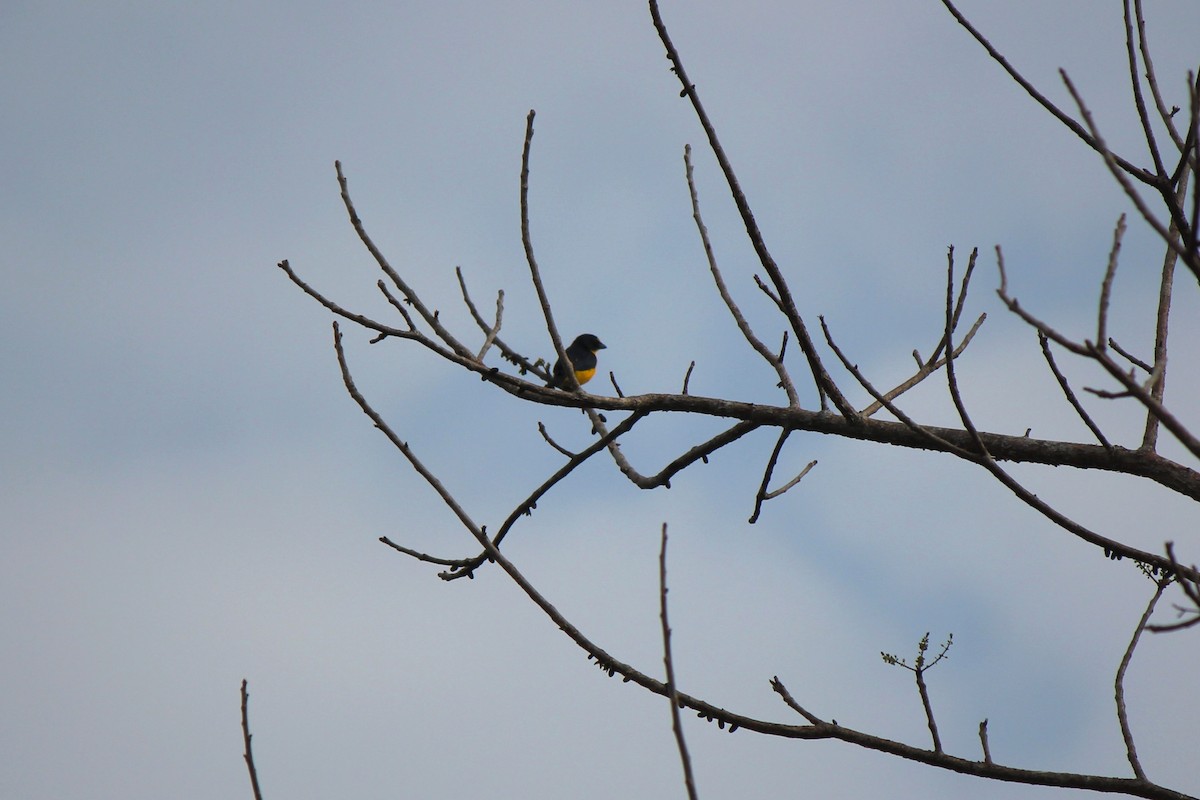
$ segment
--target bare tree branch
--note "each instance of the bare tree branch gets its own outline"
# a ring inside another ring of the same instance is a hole
[[[529,186],[529,170],[535,111],[531,109],[527,116],[520,177],[520,195],[521,237],[532,280],[543,314],[547,329],[551,337],[557,358],[570,366],[571,362],[567,354],[555,321],[534,253],[531,238],[528,200]],[[574,392],[581,391],[573,369],[566,369],[565,374],[566,390]]]
[[[1174,113],[1178,111],[1178,107],[1168,111],[1161,95],[1145,30],[1145,22],[1142,7],[1142,0],[1134,0],[1138,34],[1138,46],[1146,70],[1145,76],[1155,102],[1156,107],[1162,121],[1179,152],[1186,152],[1187,148],[1174,123]]]
[[[697,794],[690,758],[679,714],[680,703],[675,681],[674,668],[670,642],[671,632],[668,619],[667,584],[666,580],[667,524],[662,524],[659,564],[659,581],[660,611],[666,680],[666,692],[671,711],[672,725],[684,775],[684,780],[688,795],[691,800],[696,800]]]
[[[253,757],[251,743],[252,737],[249,726],[248,717],[248,683],[244,678],[241,685],[241,719],[244,747],[244,759],[246,763],[250,778],[253,794],[255,800],[262,800],[262,795],[260,789],[256,768]]]
[[[1039,329],[1037,332],[1040,344],[1045,360],[1059,384],[1066,398],[1081,419],[1097,438],[1101,445],[1107,450],[1112,450],[1112,446],[1099,428],[1086,411],[1071,388],[1066,378],[1058,368],[1049,345],[1048,337]]]
[[[1116,156],[1108,148],[1095,123],[1089,110],[1064,69],[1060,69],[1059,73],[1068,91],[1076,103],[1096,144],[1096,148],[1103,158],[1110,171],[1143,218],[1169,246],[1173,248],[1200,281],[1200,262],[1193,242],[1179,243],[1171,236],[1168,225],[1164,225],[1154,214],[1131,182]],[[1183,231],[1188,230],[1187,222],[1182,216],[1182,210],[1175,207],[1173,203],[1167,202],[1167,209],[1172,221]],[[1164,179],[1148,183],[1169,198],[1173,197],[1173,190]]]
[[[985,763],[992,764],[987,731],[988,721],[986,718],[980,722],[978,731]]]
[[[1153,159],[1156,174],[1161,178],[1166,175],[1158,145],[1142,93],[1134,37],[1133,24],[1130,0],[1123,0],[1124,19],[1126,35],[1126,47],[1129,73],[1137,114],[1143,130],[1144,138]],[[1142,22],[1139,15],[1139,30],[1144,36],[1144,30],[1140,27]]]
[[[690,145],[686,145],[684,153],[686,177],[695,220],[712,276],[721,297],[744,337],[751,346],[776,372],[789,400],[789,405],[799,407],[798,394],[780,355],[778,359],[753,332],[737,304],[729,293],[715,259],[706,227],[701,216],[697,192],[693,176]]]
[[[942,0],[943,4],[955,19],[988,53],[990,57],[998,63],[1020,87],[1053,116],[1074,133],[1089,147],[1103,154],[1108,150],[1086,128],[1069,116],[1047,98],[1016,70],[1004,56],[965,17],[950,0]],[[1120,169],[1144,183],[1155,186],[1156,176],[1114,155],[1109,154]]]
[[[1164,256],[1159,292],[1155,331],[1154,368],[1146,371],[1152,373],[1157,370],[1158,378],[1152,384],[1150,388],[1151,397],[1161,405],[1165,392],[1167,363],[1169,320],[1174,284],[1174,271],[1178,256],[1175,248],[1168,246]],[[1148,408],[1142,445],[1143,449],[1152,450],[1156,449],[1159,426],[1159,418]],[[1192,173],[1192,169],[1185,169],[1180,177],[1176,194],[1177,201],[1182,205]],[[1178,238],[1178,230],[1172,222],[1171,232]]]
[[[1199,459],[1200,441],[1164,402],[1168,320],[1176,259],[1200,276],[1196,236],[1200,189],[1192,178],[1200,151],[1200,87],[1190,74],[1188,133],[1181,137],[1160,93],[1149,52],[1140,0],[1124,0],[1125,53],[1136,109],[1155,172],[1136,167],[1112,153],[1066,73],[1060,73],[1083,118],[1079,123],[1047,100],[946,0],[947,9],[1025,91],[1104,158],[1105,164],[1167,248],[1160,285],[1153,364],[1146,363],[1119,346],[1109,332],[1114,280],[1125,230],[1125,215],[1118,221],[1100,289],[1094,341],[1067,336],[1024,309],[1008,291],[1003,254],[997,246],[1000,302],[1037,332],[1045,360],[1068,401],[1100,445],[979,430],[969,411],[957,364],[986,316],[981,314],[964,336],[958,336],[978,252],[973,250],[960,283],[955,278],[954,248],[949,248],[940,338],[927,360],[914,351],[918,372],[886,393],[878,390],[835,342],[823,317],[819,318],[826,345],[874,402],[858,413],[827,370],[797,306],[793,290],[769,250],[727,156],[653,1],[649,15],[716,158],[766,278],[752,276],[786,321],[782,344],[776,354],[756,336],[725,284],[700,209],[689,146],[683,156],[693,216],[718,294],[751,348],[774,369],[788,402],[777,406],[690,394],[691,362],[680,393],[626,396],[610,371],[615,398],[583,392],[569,369],[567,392],[524,379],[527,374],[545,381],[547,362],[527,358],[500,338],[505,292],[498,289],[494,320],[485,320],[470,297],[461,269],[456,271],[465,304],[484,337],[478,350],[463,345],[375,247],[353,205],[340,162],[335,163],[341,196],[354,229],[386,278],[376,285],[404,324],[393,326],[346,309],[305,283],[284,260],[279,266],[300,289],[335,315],[374,333],[373,342],[394,339],[416,343],[445,363],[476,374],[486,383],[526,402],[581,409],[591,424],[589,445],[576,453],[556,443],[541,423],[538,432],[566,461],[512,509],[493,534],[470,517],[465,503],[422,463],[362,395],[351,376],[338,322],[334,323],[334,346],[346,391],[433,490],[482,549],[472,558],[443,558],[402,546],[383,536],[380,541],[406,556],[443,567],[442,579],[471,578],[478,567],[492,561],[603,671],[668,699],[676,741],[690,798],[695,796],[694,775],[678,712],[685,707],[719,726],[793,739],[835,739],[934,767],[995,780],[1178,800],[1186,795],[1150,782],[1137,755],[1126,706],[1124,679],[1142,631],[1174,630],[1200,623],[1200,571],[1179,564],[1169,544],[1164,555],[1144,551],[1075,522],[1014,477],[1001,464],[1030,463],[1103,470],[1153,481],[1183,496],[1200,501],[1200,472],[1156,453],[1158,427],[1166,428]],[[666,581],[667,525],[663,524],[659,561],[660,614],[665,682],[613,657],[560,613],[499,549],[504,538],[560,481],[605,449],[620,472],[639,489],[670,487],[673,476],[760,428],[774,428],[778,432],[756,494],[750,523],[758,518],[764,503],[796,486],[816,462],[776,489],[770,488],[783,448],[793,432],[819,433],[881,444],[942,452],[983,467],[1016,497],[1061,529],[1117,558],[1131,558],[1144,565],[1158,584],[1117,669],[1114,685],[1118,721],[1134,778],[1027,770],[994,763],[990,752],[986,718],[979,726],[982,762],[953,756],[944,750],[924,674],[946,656],[953,637],[929,660],[927,633],[914,665],[883,655],[913,672],[932,741],[927,750],[826,721],[799,703],[776,676],[770,687],[806,724],[786,725],[733,712],[678,691],[672,654]],[[1146,415],[1145,432],[1137,450],[1115,445],[1083,407],[1054,358],[1050,343],[1105,370],[1120,391],[1094,390],[1101,397],[1134,397]],[[656,474],[639,473],[624,455],[620,442],[641,420],[654,415],[691,415],[721,419],[723,430],[665,460]],[[529,198],[534,111],[526,119],[520,174],[521,237],[532,281],[556,355],[569,363],[532,245]],[[943,367],[947,392],[958,415],[956,427],[931,426],[906,414],[895,399]],[[805,410],[785,362],[789,336],[794,336],[811,373],[820,409]],[[1172,579],[1196,607],[1179,609],[1188,618],[1171,626],[1148,625],[1152,611]],[[1143,88],[1148,90],[1181,158],[1172,171],[1155,135]],[[246,757],[257,799],[258,789],[250,752],[246,683],[242,683],[242,712]],[[483,364],[492,345],[517,370]],[[611,430],[605,413],[626,414]],[[1190,180],[1193,197],[1190,222],[1185,208]],[[871,418],[885,408],[897,421]],[[1162,200],[1166,223],[1161,222],[1154,194]],[[1155,190],[1143,199],[1135,182]]]
[[[1128,759],[1136,777],[1142,780],[1148,780],[1137,754],[1133,736],[1129,723],[1125,699],[1124,678],[1141,635],[1157,603],[1171,579],[1168,577],[1155,579],[1156,588],[1134,631],[1130,642],[1119,665],[1115,679],[1115,698],[1117,715],[1122,737],[1126,747]]]
[[[857,413],[844,397],[824,367],[797,308],[786,280],[767,248],[762,234],[730,162],[702,105],[695,87],[689,80],[679,55],[667,32],[658,8],[657,0],[649,0],[650,11],[656,31],[665,48],[675,74],[683,86],[681,95],[689,98],[727,181],[733,198],[759,260],[771,280],[782,308],[801,349],[807,359],[816,384],[823,396],[828,396],[842,415],[850,419],[857,419]]]

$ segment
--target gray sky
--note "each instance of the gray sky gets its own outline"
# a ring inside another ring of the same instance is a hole
[[[343,392],[332,353],[328,313],[300,294],[274,266],[281,258],[342,304],[385,316],[373,268],[341,210],[331,162],[342,159],[360,214],[381,247],[434,307],[466,333],[453,267],[461,265],[481,306],[506,289],[505,338],[535,357],[551,353],[521,253],[516,199],[525,114],[537,109],[531,200],[536,251],[564,333],[595,331],[610,347],[600,355],[627,393],[676,390],[694,358],[693,393],[781,403],[771,371],[752,357],[712,290],[683,183],[682,146],[693,143],[701,202],[727,281],[766,340],[783,328],[751,281],[757,264],[641,3],[9,3],[0,15],[0,205],[0,638],[0,795],[7,798],[249,797],[238,724],[238,683],[249,678],[256,757],[267,798],[668,797],[683,794],[665,702],[602,676],[495,568],[451,585],[375,541],[381,535],[450,557],[476,552],[465,533]],[[978,721],[989,717],[993,757],[1025,767],[1128,774],[1112,708],[1112,674],[1151,588],[1130,564],[1112,564],[1018,505],[989,477],[946,459],[803,435],[792,437],[778,474],[821,460],[806,481],[745,525],[773,437],[755,434],[653,493],[640,493],[598,458],[513,531],[507,552],[561,609],[613,655],[655,673],[660,667],[656,592],[658,527],[669,522],[672,617],[680,688],[737,711],[798,723],[767,686],[775,674],[817,715],[923,746],[928,736],[909,674],[881,663],[880,650],[910,656],[924,631],[957,644],[929,679],[946,749],[976,758]],[[1084,439],[1041,364],[1034,338],[996,302],[993,245],[1004,245],[1014,293],[1072,335],[1088,332],[1114,222],[1130,205],[1093,155],[1023,95],[936,2],[724,3],[664,3],[663,13],[805,315],[825,314],[840,342],[880,385],[898,382],[937,340],[947,245],[984,251],[970,310],[990,317],[961,367],[978,423],[995,431]],[[367,395],[479,520],[492,528],[562,461],[536,434],[539,419],[568,447],[588,441],[577,412],[524,406],[416,350],[347,329],[347,353]],[[1044,797],[1049,791],[980,783],[830,742],[804,743],[727,733],[686,718],[702,797]],[[1068,68],[1114,146],[1139,164],[1118,10],[1088,2],[964,3],[962,8],[1051,98],[1068,103],[1055,69]],[[1200,791],[1184,736],[1193,737],[1195,634],[1146,640],[1127,677],[1133,724],[1150,777],[1184,791]],[[1037,493],[1084,521],[1151,549],[1172,538],[1196,561],[1195,510],[1169,494],[1108,477],[1018,468]],[[1115,331],[1144,353],[1161,252],[1134,218],[1116,285]],[[1148,23],[1164,88],[1177,103],[1200,38],[1200,4],[1151,4]],[[714,429],[710,421],[647,423],[624,449],[648,473]],[[1194,423],[1200,363],[1177,347],[1169,398]],[[953,422],[942,383],[914,392],[907,409],[929,422]],[[1139,428],[1127,406],[1090,404],[1125,443]],[[1195,287],[1180,286],[1176,341],[1197,335]]]

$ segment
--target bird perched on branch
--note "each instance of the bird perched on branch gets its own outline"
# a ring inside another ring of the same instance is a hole
[[[584,334],[577,337],[566,349],[566,354],[573,367],[576,380],[581,386],[591,380],[595,374],[597,367],[597,351],[607,348],[594,334]],[[560,357],[553,367],[551,380],[548,386],[553,388],[568,389],[567,376],[567,366]]]

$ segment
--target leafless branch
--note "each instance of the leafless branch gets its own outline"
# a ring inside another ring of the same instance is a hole
[[[538,422],[538,428],[539,432],[550,446],[563,455],[569,458],[573,458],[576,454],[560,446],[549,434],[543,422]]]
[[[439,338],[459,356],[469,357],[470,352],[440,321],[435,311],[430,311],[408,284],[390,264],[368,234],[355,208],[348,191],[348,182],[342,170],[341,161],[335,161],[335,169],[342,199],[351,223],[360,239],[380,268],[400,291],[407,303],[413,307]]]
[[[1130,0],[1123,0],[1124,21],[1125,25],[1128,68],[1137,114],[1143,130],[1143,135],[1153,160],[1156,174],[1161,178],[1166,175],[1156,138],[1142,93],[1141,80],[1139,73],[1137,52],[1135,48],[1135,39]],[[1139,31],[1144,37],[1144,30],[1140,28],[1142,21],[1139,14]],[[1102,336],[1099,341],[1105,341]]]
[[[1106,271],[1102,283],[1099,305],[1096,342],[1101,347],[1108,341],[1107,328],[1108,313],[1111,295],[1112,284],[1118,264],[1118,257],[1122,240],[1126,229],[1125,215],[1121,214],[1116,225]]]
[[[944,355],[946,341],[943,333],[928,360],[923,360],[918,351],[914,350],[913,355],[918,368],[916,373],[890,390],[881,394],[882,398],[893,401],[898,397],[920,383],[945,365],[947,359]],[[964,308],[971,277],[974,271],[978,253],[977,249],[972,249],[955,304],[953,315],[953,326],[956,331]],[[981,314],[966,334],[953,355],[957,357],[962,354],[986,319],[986,314]],[[885,406],[879,398],[860,412],[863,417],[871,417]],[[954,246],[948,248],[947,259],[952,262],[954,258]],[[826,329],[827,342],[829,337]]]
[[[1134,0],[1138,34],[1138,46],[1146,70],[1145,76],[1155,102],[1156,107],[1162,121],[1177,148],[1183,153],[1187,149],[1174,123],[1174,115],[1179,109],[1168,110],[1160,92],[1159,86],[1146,34],[1144,17],[1142,7],[1142,0]]]
[[[1146,625],[1145,629],[1155,633],[1169,632],[1188,628],[1200,623],[1200,580],[1197,576],[1197,569],[1194,564],[1190,569],[1186,569],[1176,560],[1173,542],[1167,542],[1165,547],[1168,561],[1171,566],[1170,570],[1166,574],[1174,577],[1184,594],[1193,604],[1191,608],[1176,607],[1181,616],[1188,617],[1179,622],[1163,625]]]
[[[1113,338],[1109,337],[1107,341],[1107,345],[1124,358],[1133,366],[1142,370],[1149,375],[1155,371],[1155,367],[1147,363],[1124,348]]]
[[[1001,54],[981,32],[974,27],[950,0],[942,0],[943,4],[955,19],[988,53],[990,57],[998,63],[1020,87],[1053,116],[1074,133],[1089,147],[1103,154],[1108,150],[1083,126],[1064,112],[1041,93]],[[1140,181],[1152,185],[1155,180],[1154,175],[1114,155],[1109,154],[1120,168]]]
[[[680,56],[669,36],[659,10],[657,0],[649,0],[650,11],[656,31],[666,50],[674,72],[683,87],[681,94],[689,99],[723,173],[760,263],[771,280],[780,304],[800,347],[808,362],[816,384],[822,394],[829,397],[842,415],[855,420],[858,414],[847,401],[825,369],[795,303],[788,284],[769,251],[744,193],[714,128],[699,98],[695,85],[689,81]]]
[[[988,740],[988,721],[986,718],[979,724],[979,736],[984,759],[984,763],[991,764],[992,762]]]
[[[666,580],[667,524],[663,523],[662,528],[659,562],[659,577],[660,611],[666,680],[666,692],[671,711],[673,730],[684,774],[684,781],[690,800],[696,800],[697,796],[690,758],[679,714],[679,696],[676,688],[673,659],[670,642],[671,632],[668,619],[667,584]]]
[[[797,702],[780,679],[776,676],[771,679],[770,684],[772,688],[781,698],[786,705],[801,715],[813,726],[822,727],[830,724],[825,722],[811,713]]]
[[[917,385],[946,365],[947,357],[940,354],[944,345],[940,343],[935,352],[936,359],[932,356],[927,362],[921,359],[918,352],[914,350],[914,355],[918,364],[918,370],[909,378],[897,385],[892,389],[880,395],[880,397],[892,401]],[[952,357],[957,358],[963,353],[987,318],[986,313],[982,313],[976,320],[955,349]],[[863,417],[871,417],[884,407],[882,400],[876,399],[872,404],[866,407],[860,412]]]
[[[1154,368],[1147,368],[1147,373],[1158,372],[1158,377],[1150,387],[1151,397],[1161,405],[1165,393],[1168,347],[1169,319],[1174,286],[1174,272],[1178,256],[1175,248],[1168,246],[1164,256],[1159,291],[1155,330]],[[1146,450],[1156,449],[1159,426],[1159,418],[1148,408],[1142,446]],[[1186,168],[1180,176],[1176,192],[1176,201],[1182,206],[1193,171]],[[1178,230],[1173,221],[1171,231],[1178,238]],[[1138,13],[1140,22],[1140,0],[1138,0]]]
[[[1046,335],[1039,329],[1037,332],[1044,358],[1059,384],[1066,398],[1081,419],[1106,450],[1112,450],[1112,446],[1099,428],[1084,408],[1071,388],[1066,378],[1057,366]]]
[[[570,360],[565,351],[565,347],[553,316],[549,299],[543,284],[533,248],[530,230],[530,223],[528,199],[531,148],[534,129],[535,111],[531,109],[528,113],[522,153],[522,163],[520,177],[520,198],[521,238],[532,280],[549,334],[552,340],[556,356],[569,365]],[[565,371],[565,388],[569,391],[579,391],[580,387],[571,368]]]
[[[930,661],[925,657],[929,647],[929,635],[927,631],[918,644],[918,653],[913,664],[909,665],[905,659],[886,653],[881,653],[884,662],[893,666],[898,666],[908,670],[914,674],[927,723],[932,739],[934,752],[943,752],[939,734],[932,708],[928,690],[924,677],[925,672],[932,668],[946,657],[953,642],[953,634],[949,634],[939,653]]]
[[[521,374],[532,373],[544,381],[548,381],[550,377],[549,372],[535,363],[530,363],[526,358],[506,344],[497,334],[492,338],[495,345],[500,351],[503,358],[518,367]],[[470,314],[486,337],[490,332],[492,328],[483,318],[476,307],[469,293],[461,267],[456,267],[455,271],[460,287],[464,302]],[[498,305],[502,300],[503,290],[498,291]]]
[[[791,432],[785,429],[782,431],[770,456],[759,489],[756,494],[753,512],[748,521],[749,524],[754,524],[760,515],[763,502],[783,494],[799,482],[817,464],[816,460],[811,461],[799,474],[782,487],[773,491],[768,491],[768,487],[779,456],[784,445]]]
[[[685,374],[681,390],[681,394],[686,395],[688,394],[690,380],[696,363],[693,359],[689,364],[689,365]]]
[[[1129,179],[1127,172],[1121,165],[1118,159],[1107,146],[1095,123],[1089,110],[1065,70],[1059,69],[1060,76],[1076,104],[1096,144],[1096,148],[1103,158],[1110,172],[1143,218],[1168,246],[1172,247],[1200,280],[1200,266],[1195,249],[1179,243],[1171,236],[1168,225],[1164,225],[1154,214]],[[1167,203],[1167,208],[1173,221],[1183,230],[1187,228],[1187,223],[1182,217],[1182,212],[1171,203]],[[1146,181],[1155,188],[1161,190],[1166,183],[1165,179]],[[1166,196],[1172,196],[1169,189]]]
[[[781,357],[777,358],[770,350],[753,332],[737,304],[730,295],[716,261],[700,210],[697,191],[694,180],[690,145],[686,145],[684,153],[686,179],[691,200],[694,217],[708,264],[719,294],[747,342],[777,373],[781,385],[787,394],[790,405],[798,407],[799,401],[796,389]]]
[[[252,752],[251,742],[252,738],[250,731],[248,719],[248,683],[244,678],[241,685],[241,721],[244,745],[244,759],[247,765],[253,793],[255,800],[262,800],[262,796]]]
[[[968,411],[955,364],[985,318],[981,316],[956,344],[977,252],[973,250],[960,283],[955,281],[954,250],[949,250],[941,337],[927,361],[914,351],[918,372],[888,392],[879,392],[835,343],[824,318],[819,318],[827,346],[875,402],[857,413],[826,369],[782,271],[773,259],[727,156],[662,21],[656,1],[650,0],[650,13],[667,55],[716,157],[766,278],[753,278],[787,321],[782,346],[774,354],[754,333],[725,285],[700,211],[689,146],[684,150],[685,171],[693,215],[718,292],[746,341],[775,370],[789,402],[776,406],[688,394],[695,361],[688,368],[681,393],[625,396],[610,371],[616,398],[588,394],[568,375],[569,391],[547,388],[482,363],[492,345],[524,375],[548,376],[540,358],[534,364],[500,339],[504,292],[498,291],[494,321],[485,321],[470,298],[461,269],[457,271],[464,301],[485,339],[477,352],[463,345],[378,251],[355,210],[339,161],[335,164],[342,198],[353,227],[387,279],[377,284],[406,327],[392,326],[343,308],[302,281],[285,260],[279,265],[299,288],[339,318],[352,321],[375,334],[374,342],[394,338],[413,342],[512,395],[534,403],[580,408],[592,423],[590,444],[577,454],[557,444],[539,423],[541,436],[568,460],[513,509],[494,534],[472,520],[459,500],[430,472],[365,399],[351,377],[337,321],[334,325],[334,345],[346,389],[356,403],[438,495],[483,550],[469,559],[440,558],[402,546],[383,536],[380,541],[408,557],[445,567],[442,579],[470,578],[481,564],[492,561],[604,672],[667,698],[690,797],[696,792],[679,710],[686,707],[719,726],[796,739],[834,739],[947,770],[998,780],[1179,800],[1185,795],[1149,782],[1138,759],[1125,706],[1124,678],[1142,630],[1171,630],[1200,623],[1200,571],[1179,565],[1169,544],[1165,557],[1126,545],[1072,521],[1010,475],[1001,462],[1034,463],[1111,471],[1152,480],[1182,495],[1200,500],[1200,473],[1155,453],[1155,437],[1161,424],[1200,458],[1200,443],[1164,405],[1167,324],[1175,259],[1180,259],[1200,277],[1195,235],[1200,193],[1195,181],[1190,223],[1184,210],[1190,174],[1200,153],[1200,102],[1195,76],[1189,76],[1190,114],[1187,135],[1181,138],[1160,94],[1149,53],[1139,0],[1124,0],[1126,52],[1138,116],[1154,163],[1153,174],[1112,154],[1065,72],[1061,75],[1079,110],[1081,124],[1048,101],[946,0],[942,0],[955,18],[1030,95],[1099,154],[1143,216],[1168,246],[1160,290],[1153,366],[1137,360],[1108,336],[1109,308],[1126,218],[1118,220],[1101,289],[1094,342],[1072,339],[1026,311],[1009,295],[1002,252],[997,248],[1001,302],[1037,331],[1044,355],[1067,399],[1101,445],[1045,440],[980,431]],[[807,724],[785,725],[738,714],[680,692],[675,679],[668,614],[666,570],[667,526],[663,524],[659,568],[665,683],[613,657],[569,621],[518,570],[498,547],[508,533],[552,488],[597,453],[607,449],[618,469],[638,488],[669,487],[674,475],[761,427],[778,429],[778,438],[764,470],[750,522],[757,520],[764,502],[795,487],[816,461],[778,489],[769,489],[782,449],[793,431],[824,433],[883,444],[943,452],[983,467],[1018,498],[1064,530],[1104,550],[1107,556],[1135,558],[1157,576],[1158,586],[1118,667],[1115,683],[1118,721],[1135,777],[1121,778],[1028,770],[993,763],[989,749],[986,719],[979,726],[982,762],[944,753],[924,673],[946,657],[952,636],[935,657],[927,661],[928,633],[913,667],[892,659],[913,671],[933,744],[927,750],[824,721],[800,705],[776,676],[770,686]],[[1084,409],[1052,357],[1051,340],[1071,354],[1099,363],[1122,390],[1101,395],[1136,397],[1148,414],[1142,445],[1137,451],[1113,445]],[[639,421],[653,414],[697,415],[722,419],[727,427],[669,461],[657,474],[641,474],[625,458],[619,442]],[[529,190],[534,111],[527,116],[520,177],[521,237],[532,280],[557,357],[568,360],[535,256],[530,229]],[[957,428],[923,425],[899,408],[895,398],[944,367],[948,392],[958,414]],[[1147,624],[1156,602],[1173,576],[1196,607],[1196,615],[1171,627]],[[807,364],[820,402],[819,410],[804,410],[784,361],[788,339],[793,334]],[[1147,86],[1182,158],[1171,174],[1154,135],[1137,67],[1140,53]],[[1160,224],[1134,182],[1148,186],[1164,198],[1168,224]],[[242,683],[242,711],[246,756],[257,799],[258,789],[250,752],[246,683]],[[1114,354],[1145,367],[1149,378],[1143,383]],[[627,413],[610,431],[604,412]],[[870,418],[883,407],[898,421]]]
[[[1125,699],[1124,679],[1135,649],[1153,611],[1164,590],[1170,582],[1170,578],[1155,579],[1156,586],[1155,591],[1145,609],[1134,631],[1130,642],[1119,665],[1115,679],[1115,698],[1117,715],[1122,737],[1126,747],[1128,759],[1136,777],[1142,780],[1148,780],[1137,754],[1133,736],[1129,723]]]

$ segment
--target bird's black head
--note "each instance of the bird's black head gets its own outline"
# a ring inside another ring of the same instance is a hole
[[[594,334],[584,334],[577,337],[572,344],[571,347],[583,348],[594,353],[607,348]]]

